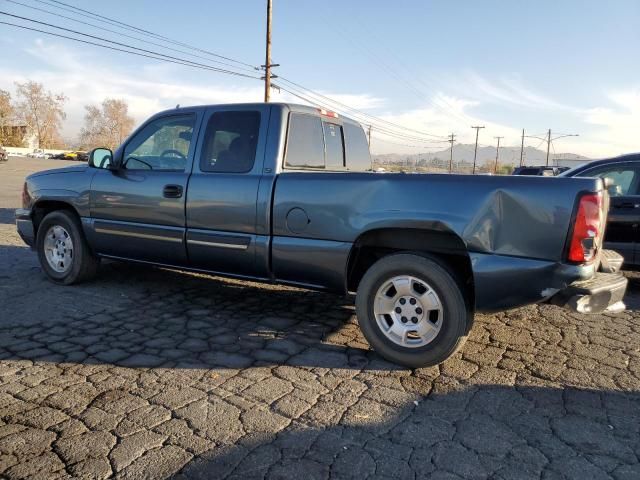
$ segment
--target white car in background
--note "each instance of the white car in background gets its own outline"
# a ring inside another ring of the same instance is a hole
[[[51,154],[43,152],[45,151],[41,149],[34,149],[34,151],[26,155],[29,157],[34,158],[49,159],[51,156]]]

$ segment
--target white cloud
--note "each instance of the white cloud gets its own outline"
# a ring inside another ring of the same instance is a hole
[[[475,72],[470,72],[462,76],[460,80],[456,82],[457,86],[469,96],[480,99],[485,103],[494,103],[514,107],[525,108],[529,110],[549,110],[575,112],[579,110],[569,105],[564,104],[534,90],[527,86],[520,76],[515,74],[507,75],[502,75],[496,78],[488,79]]]
[[[640,151],[640,87],[628,90],[612,92],[607,95],[614,106],[606,108],[602,106],[586,110],[585,121],[598,127],[589,139],[599,151],[619,153],[635,152]]]

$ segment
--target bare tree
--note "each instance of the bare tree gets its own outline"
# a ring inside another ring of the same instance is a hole
[[[61,144],[60,129],[63,121],[66,117],[63,107],[67,99],[62,93],[56,94],[45,90],[43,84],[31,81],[21,84],[16,82],[17,94],[19,101],[17,108],[18,113],[22,118],[31,132],[36,135],[39,149],[53,146],[57,146]]]
[[[11,96],[9,92],[0,89],[0,146],[8,143],[9,132],[14,116],[13,107],[11,103]]]
[[[134,125],[134,120],[128,113],[128,107],[125,101],[121,99],[106,98],[102,103],[101,107],[90,105],[85,106],[86,111],[85,118],[85,125],[82,129],[80,135],[82,144],[86,147],[90,148],[104,146],[114,149],[130,134]]]

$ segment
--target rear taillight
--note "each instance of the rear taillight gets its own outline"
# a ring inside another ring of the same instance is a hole
[[[580,199],[577,214],[569,247],[568,260],[577,263],[590,263],[596,258],[597,250],[600,244],[604,225],[603,226],[602,204],[603,200],[602,196],[599,192],[598,194],[589,194],[583,195]]]

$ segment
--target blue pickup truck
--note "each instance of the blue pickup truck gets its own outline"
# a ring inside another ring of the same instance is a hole
[[[55,283],[69,285],[94,277],[101,257],[345,293],[354,292],[358,323],[372,347],[389,360],[411,367],[439,364],[460,349],[471,329],[475,311],[496,311],[537,302],[554,302],[584,313],[622,310],[627,279],[603,262],[602,240],[609,200],[601,179],[402,174],[372,172],[367,139],[360,124],[331,112],[294,104],[241,104],[180,108],[159,113],[140,126],[115,152],[101,148],[92,151],[87,165],[38,172],[25,179],[22,208],[16,211],[17,228],[23,240],[37,251],[44,272]]]

